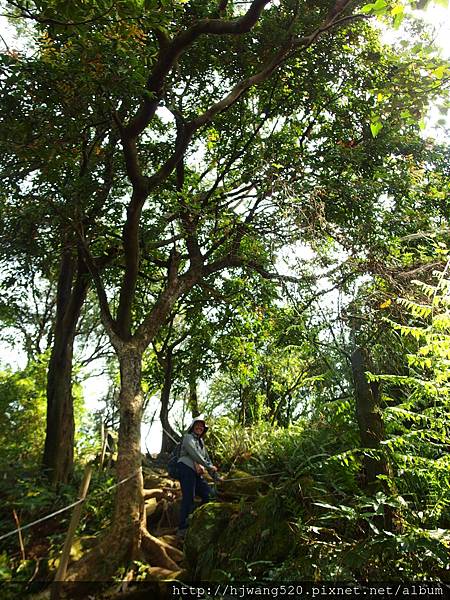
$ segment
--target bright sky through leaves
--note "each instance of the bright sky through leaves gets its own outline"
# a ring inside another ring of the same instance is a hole
[[[442,49],[443,57],[450,57],[450,7],[443,7],[442,2],[430,4],[427,10],[422,12],[424,19],[436,28],[436,42]],[[85,396],[89,408],[98,407],[98,399],[104,396],[106,392],[107,381],[103,378],[91,378],[86,382],[85,389]],[[24,42],[17,38],[14,32],[13,26],[9,24],[4,17],[0,17],[0,30],[1,34],[0,43],[4,50],[5,46],[10,50],[20,50],[23,46]],[[23,367],[23,358],[19,352],[19,348],[3,348],[0,352],[0,362],[9,363],[15,368],[19,363]],[[150,447],[149,448],[152,452],[156,451],[160,442],[158,433],[152,431],[152,435],[149,438]],[[427,125],[436,118],[433,111]],[[427,129],[425,133],[432,136],[432,129]],[[146,434],[144,431],[143,437],[145,440]]]

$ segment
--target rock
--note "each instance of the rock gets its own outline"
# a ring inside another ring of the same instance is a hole
[[[143,472],[144,488],[149,489],[159,488],[163,486],[163,482],[167,478],[167,474],[153,469],[143,468]]]
[[[247,580],[251,576],[260,576],[272,566],[281,562],[289,556],[296,546],[296,539],[287,522],[287,515],[284,511],[283,505],[275,489],[265,496],[261,496],[252,502],[235,504],[227,502],[206,504],[193,513],[184,546],[186,564],[190,578],[194,581],[223,581],[231,575],[234,580]]]
[[[239,512],[238,505],[224,502],[220,503],[211,502],[200,507],[196,510],[191,518],[184,545],[185,559],[190,577],[193,581],[213,579],[211,576],[214,570],[214,555],[219,552],[222,545],[220,538],[233,518],[236,518]]]
[[[143,473],[144,489],[153,489],[158,488],[167,489],[179,489],[179,482],[174,480],[168,476],[167,471],[164,467],[164,469],[155,467],[151,468],[143,467]]]
[[[218,484],[218,489],[221,496],[230,497],[235,496],[239,497],[244,496],[256,496],[259,494],[267,491],[269,487],[269,481],[261,477],[253,477],[248,473],[244,471],[235,469],[229,472],[228,476],[223,481]]]

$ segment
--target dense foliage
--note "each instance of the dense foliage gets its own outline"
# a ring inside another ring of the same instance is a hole
[[[432,33],[416,17],[412,5],[382,0],[370,4],[323,0],[316,5],[296,0],[215,1],[211,0],[36,1],[4,0],[1,5],[27,43],[19,50],[6,45],[0,56],[0,241],[1,338],[22,347],[27,363],[24,369],[0,371],[1,495],[0,536],[18,522],[30,522],[75,500],[85,464],[95,458],[95,475],[78,530],[80,556],[90,544],[93,553],[71,565],[73,579],[129,577],[173,575],[177,550],[154,534],[154,511],[161,523],[176,503],[169,484],[147,474],[147,484],[169,496],[144,506],[140,426],[148,405],[163,425],[162,452],[169,452],[189,417],[205,411],[211,421],[208,445],[221,470],[255,476],[261,487],[242,486],[239,500],[227,496],[227,480],[218,488],[224,502],[197,510],[186,544],[185,577],[221,579],[379,580],[448,579],[450,533],[448,431],[450,365],[449,200],[449,146],[432,141],[422,130],[431,104],[447,115],[449,66],[432,44]],[[52,578],[69,514],[8,541],[0,561],[2,578],[19,581]],[[95,357],[103,358],[110,387],[102,412],[86,415],[80,385],[81,371]],[[397,32],[398,43],[385,44],[380,27]]]

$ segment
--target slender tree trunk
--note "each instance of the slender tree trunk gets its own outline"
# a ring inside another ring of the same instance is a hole
[[[369,491],[374,492],[379,489],[389,493],[389,484],[384,480],[378,479],[378,475],[389,476],[390,470],[386,459],[379,455],[381,448],[381,442],[384,438],[384,427],[381,412],[379,385],[375,382],[369,383],[364,372],[371,370],[370,356],[365,348],[356,348],[351,357],[351,362],[356,391],[356,413],[362,445],[366,449],[375,451],[378,456],[364,455],[365,485]],[[392,508],[385,505],[383,526],[392,529]]]
[[[290,393],[288,394],[287,413],[286,418],[286,422],[285,426],[287,427],[289,426],[291,422],[292,402],[292,394]]]
[[[76,259],[70,247],[63,250],[58,283],[56,317],[53,345],[50,358],[47,376],[47,412],[46,435],[43,459],[43,468],[48,475],[53,484],[66,483],[71,475],[73,466],[74,426],[73,398],[72,393],[72,376],[73,346],[79,317],[86,295],[89,283],[83,266],[79,260],[77,274],[75,279]]]
[[[360,435],[362,444],[364,448],[378,450],[380,449],[380,443],[384,438],[384,430],[380,407],[380,397],[378,384],[374,383],[369,383],[366,378],[365,371],[370,370],[370,360],[367,350],[362,348],[357,348],[353,353],[351,359],[352,368],[356,391],[356,412]],[[384,458],[375,458],[368,456],[365,461],[365,466],[368,486],[377,483],[377,475],[386,475],[388,471],[386,462]]]
[[[238,420],[241,425],[246,426],[253,423],[250,404],[250,388],[246,385],[244,386],[240,386],[240,406]]]
[[[161,400],[160,417],[162,428],[163,428],[162,435],[161,453],[170,453],[176,445],[173,439],[177,440],[179,437],[172,428],[169,421],[169,412],[170,394],[172,383],[172,371],[173,359],[172,352],[169,350],[164,362],[164,381],[161,393]]]
[[[189,379],[189,405],[193,418],[197,417],[200,413],[198,401],[197,384],[197,380],[195,374],[192,374]]]

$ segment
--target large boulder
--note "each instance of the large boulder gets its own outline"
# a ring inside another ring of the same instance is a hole
[[[196,510],[192,517],[185,542],[185,556],[186,566],[190,579],[194,581],[202,580],[219,581],[229,580],[230,576],[235,580],[247,580],[255,576],[259,576],[273,566],[287,559],[295,549],[297,542],[283,512],[282,503],[274,489],[269,494],[260,497],[250,503],[213,502],[205,505]]]

